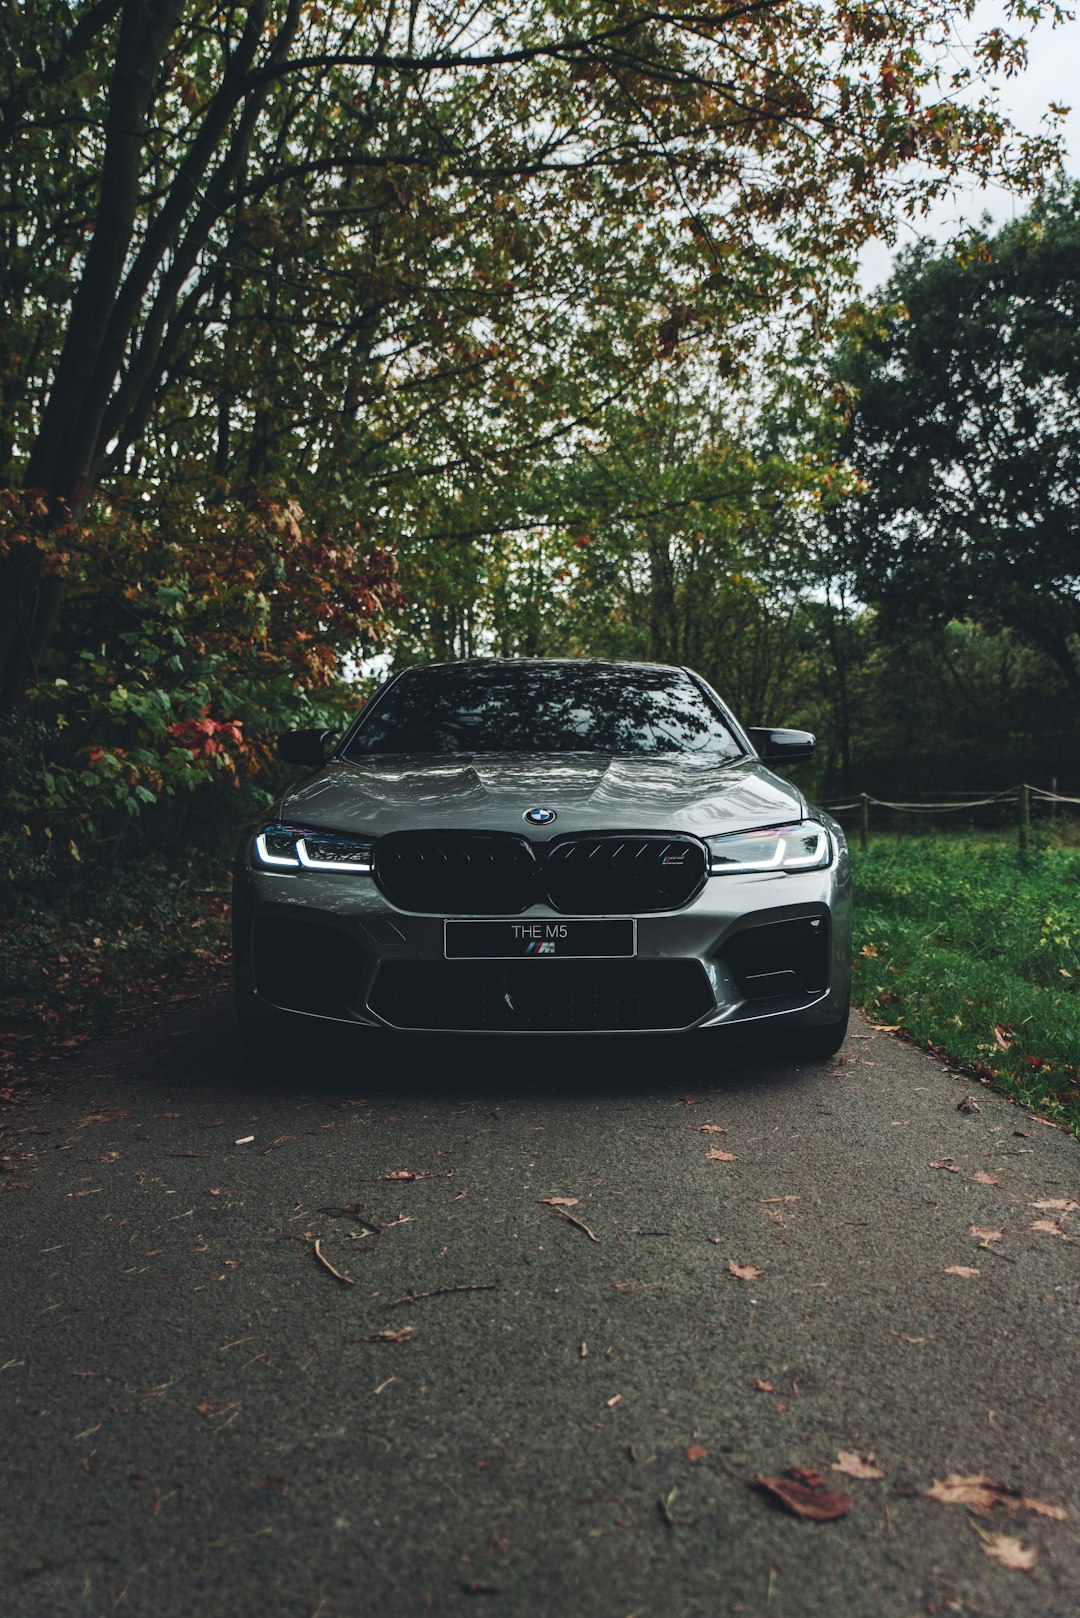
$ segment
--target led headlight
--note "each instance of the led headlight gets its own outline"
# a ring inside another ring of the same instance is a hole
[[[257,864],[275,869],[330,871],[371,874],[371,840],[340,834],[319,832],[281,824],[269,824],[262,827],[254,839],[254,856]]]
[[[815,821],[806,820],[799,823],[746,832],[705,837],[710,853],[710,875],[820,869],[829,865],[832,858],[831,838],[825,826]]]

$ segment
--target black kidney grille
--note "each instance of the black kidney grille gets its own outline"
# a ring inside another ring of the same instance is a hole
[[[568,915],[632,915],[681,908],[699,892],[707,877],[707,854],[704,844],[687,834],[569,834],[545,846],[508,833],[425,832],[389,834],[376,842],[373,853],[375,881],[389,900],[402,910],[443,915],[516,915],[539,902]]]
[[[678,908],[688,903],[699,891],[707,876],[707,856],[704,844],[689,836],[657,834],[570,836],[555,841],[548,849],[545,872],[548,900],[553,909],[569,914],[638,914]]]
[[[374,848],[374,876],[379,887],[389,900],[402,910],[440,914],[518,914],[534,903],[538,896],[538,861],[531,845],[526,838],[500,833],[419,832],[393,833],[379,839]]]

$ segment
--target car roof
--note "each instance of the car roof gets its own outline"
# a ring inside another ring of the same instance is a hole
[[[419,674],[426,671],[493,668],[590,666],[595,667],[687,673],[682,666],[644,660],[563,657],[559,658],[475,658],[409,665],[398,673]]]

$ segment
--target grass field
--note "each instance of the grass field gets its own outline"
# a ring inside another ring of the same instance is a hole
[[[1014,841],[942,836],[885,839],[853,854],[856,889],[855,998],[878,1023],[899,1026],[920,1044],[936,1049],[1043,1114],[1080,1132],[1080,847],[1041,847],[1021,856]]]

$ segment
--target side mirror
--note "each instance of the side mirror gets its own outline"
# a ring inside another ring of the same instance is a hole
[[[277,736],[277,755],[285,763],[320,767],[326,760],[329,748],[335,737],[335,733],[325,729],[305,728],[290,731]]]
[[[816,739],[813,734],[799,730],[779,728],[749,728],[748,734],[762,761],[767,763],[794,764],[811,758],[815,749]]]

